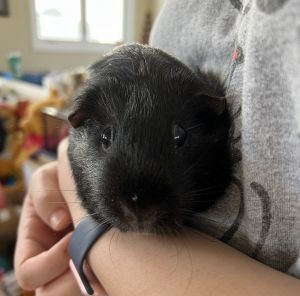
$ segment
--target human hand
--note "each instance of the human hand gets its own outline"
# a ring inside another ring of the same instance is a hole
[[[65,204],[60,202],[63,200],[58,188],[57,167],[57,161],[43,167],[34,174],[31,181],[29,192],[25,199],[18,230],[18,237],[15,255],[15,268],[18,281],[22,288],[26,290],[37,290],[37,295],[41,296],[52,295],[81,295],[74,279],[68,268],[69,259],[67,253],[67,248],[70,237],[69,228],[71,221],[69,211]]]
[[[63,163],[59,165],[55,162],[46,165],[39,169],[33,176],[30,185],[29,192],[25,199],[18,230],[18,237],[15,255],[15,268],[18,281],[22,288],[26,290],[36,290],[36,296],[58,295],[71,296],[82,295],[69,268],[69,258],[67,249],[71,234],[71,217],[67,204],[64,199],[65,194],[69,201],[72,199],[79,209],[81,208],[76,200],[75,189],[71,176],[68,166],[64,167],[67,161],[66,155],[64,155],[65,159],[59,161]],[[63,175],[64,185],[61,192],[59,185],[58,172],[59,167],[63,167]],[[72,208],[74,217],[76,211],[74,211],[75,206]],[[79,210],[83,213],[83,209]]]

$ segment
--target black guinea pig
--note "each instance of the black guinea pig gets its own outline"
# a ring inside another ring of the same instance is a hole
[[[68,118],[72,125],[68,153],[79,197],[90,215],[98,222],[107,222],[123,231],[133,231],[163,233],[175,233],[181,230],[187,219],[197,212],[204,210],[223,194],[230,181],[230,158],[228,138],[230,122],[222,85],[210,75],[196,74],[175,58],[160,50],[137,44],[132,44],[119,47],[89,68],[89,78],[75,99],[74,110]]]

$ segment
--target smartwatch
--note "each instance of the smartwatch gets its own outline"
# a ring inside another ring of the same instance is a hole
[[[87,274],[84,271],[84,265],[87,264],[85,258],[88,252],[92,246],[97,240],[100,237],[107,231],[112,227],[106,223],[100,224],[95,221],[89,216],[81,221],[75,229],[72,235],[71,240],[68,247],[68,251],[70,256],[70,267],[76,279],[81,290],[84,295],[94,295],[94,290],[89,282]]]

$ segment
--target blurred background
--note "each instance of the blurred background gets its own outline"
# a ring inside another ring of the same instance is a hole
[[[147,44],[152,26],[164,3],[164,0],[25,0],[0,0],[0,33],[1,37],[0,50],[0,296],[33,295],[19,289],[15,281],[12,265],[17,226],[24,196],[32,173],[43,164],[56,159],[56,150],[58,142],[68,135],[69,126],[67,116],[73,95],[86,78],[86,66],[99,59],[117,45],[132,42]]]

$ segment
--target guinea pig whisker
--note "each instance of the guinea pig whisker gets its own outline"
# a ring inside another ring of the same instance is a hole
[[[198,213],[190,209],[182,209],[179,211],[183,214],[195,214]]]
[[[197,212],[192,209],[187,208],[183,208],[179,210],[181,211],[179,212],[184,213],[195,214],[199,212]]]
[[[112,235],[110,239],[109,248],[110,260],[111,258],[112,263],[114,263],[113,260],[112,256],[111,249],[112,242],[117,232],[118,235],[117,229],[115,229],[113,234]],[[118,239],[118,236],[117,237]]]
[[[199,160],[194,163],[188,168],[183,172],[183,175],[185,175],[194,168],[202,162],[202,159]]]
[[[95,220],[96,224],[95,228],[89,230],[88,232],[93,230],[96,229],[96,228],[104,223],[106,223],[110,224],[110,221],[107,219],[103,219],[100,223],[97,219],[96,222]],[[82,220],[87,217],[95,215],[98,215],[98,213],[90,213],[92,214],[88,214],[83,217]]]
[[[38,192],[36,193],[41,192],[76,192],[76,190],[71,190],[71,189],[69,190],[65,189],[67,190],[61,189],[31,189],[30,192]]]
[[[181,224],[177,222],[179,221],[174,220],[172,224],[173,225],[169,225],[165,223],[159,224],[158,228],[156,228],[156,231],[159,236],[166,236],[170,237],[171,236],[175,236],[175,237],[181,233],[184,229],[182,224],[181,226]]]
[[[199,198],[213,195],[218,195],[222,193],[224,191],[222,190],[217,190],[213,191],[209,191],[204,193],[199,192],[201,193],[198,193],[186,194],[182,196],[186,199],[185,200],[191,199],[192,200],[194,200],[195,198]]]
[[[87,214],[82,217],[78,219],[74,219],[74,223],[76,223],[80,222],[86,218],[91,216],[98,215],[98,213],[90,213],[92,214],[89,213]],[[99,224],[97,221],[96,222]],[[106,222],[101,222],[104,223]]]
[[[203,123],[202,123],[195,125],[184,129],[187,131],[189,131],[202,126],[203,128]]]
[[[109,223],[111,222],[107,219],[101,218],[102,219],[97,219],[96,221],[99,225],[105,223]],[[97,213],[90,213],[92,214],[88,214],[87,216],[91,216],[100,215]]]
[[[90,213],[92,214],[88,214],[87,216],[91,216],[99,214],[97,213]]]
[[[185,216],[187,219],[191,221],[196,220],[198,221],[199,220],[199,217],[198,217],[195,215],[200,213],[198,212],[193,212],[195,213],[191,216]],[[220,224],[220,221],[214,220],[214,219],[203,216],[200,217],[200,218],[208,221],[210,221],[214,223]]]
[[[88,234],[98,228],[99,225],[98,224],[96,225],[92,228],[87,231],[86,234]]]
[[[210,189],[222,188],[222,186],[220,185],[214,185],[206,187],[203,188],[191,191],[187,191],[190,192],[201,192],[206,191]]]
[[[196,206],[199,205],[206,205],[210,203],[213,203],[215,201],[215,197],[214,199],[210,199],[202,200],[198,202],[199,201],[195,201],[192,199],[185,201],[188,202],[190,207]]]
[[[223,192],[223,190],[219,189],[221,190],[213,190],[205,192],[193,193],[191,193],[183,195],[185,198],[194,197],[202,197],[209,196],[215,194],[219,194]]]
[[[73,223],[78,223],[85,219],[85,218],[89,217],[89,214],[88,214],[84,216],[73,220]]]
[[[68,204],[77,203],[81,203],[81,201],[50,201],[46,203],[53,204]]]
[[[222,192],[223,190],[223,188],[219,186],[218,187],[216,186],[213,186],[205,188],[204,189],[189,191],[185,193],[184,192],[184,196],[196,195],[199,194],[203,195],[208,194],[212,192]]]
[[[165,225],[163,224],[159,224],[155,229],[155,233],[156,233],[158,237],[164,237],[168,234],[167,233],[165,230]]]
[[[215,191],[211,192],[208,192],[204,194],[199,193],[197,194],[184,195],[183,197],[185,201],[192,200],[190,201],[199,200],[199,198],[204,201],[208,201],[212,199],[212,198],[207,199],[207,197],[212,197],[212,195],[219,195],[217,194],[222,192],[219,191]]]

